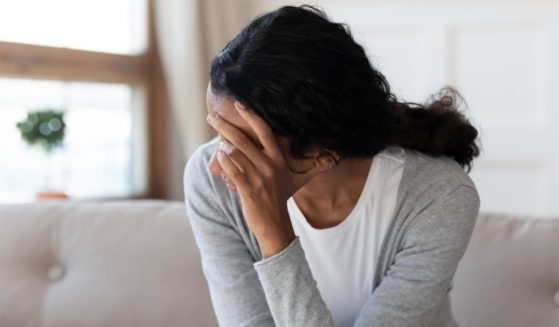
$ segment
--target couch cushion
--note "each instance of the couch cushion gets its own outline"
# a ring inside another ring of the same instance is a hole
[[[559,293],[559,219],[502,215],[485,213],[480,215],[468,248],[454,278],[454,287],[451,293],[453,311],[460,327],[506,326],[511,327],[544,327],[559,326],[559,303],[554,302]]]
[[[0,205],[0,326],[73,326],[216,326],[206,283],[201,270],[199,256],[182,203],[158,201],[88,202],[56,201],[21,205]]]

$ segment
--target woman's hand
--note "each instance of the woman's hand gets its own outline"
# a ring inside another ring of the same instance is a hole
[[[287,210],[287,201],[296,190],[293,175],[286,163],[276,138],[265,121],[257,115],[246,110],[239,102],[235,101],[235,106],[239,114],[255,132],[263,148],[259,149],[244,133],[214,112],[208,115],[208,122],[225,138],[232,143],[223,142],[219,145],[217,156],[221,167],[229,179],[233,182],[242,202],[243,213],[248,226],[255,235],[260,246],[263,257],[269,257],[279,252],[289,245],[295,236]]]

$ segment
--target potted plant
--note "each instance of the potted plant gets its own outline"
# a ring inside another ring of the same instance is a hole
[[[65,134],[66,126],[64,119],[64,111],[49,108],[36,111],[28,112],[27,118],[17,123],[16,125],[20,132],[23,140],[29,145],[38,148],[46,154],[48,160],[50,161],[52,156],[56,149],[62,147]],[[67,196],[62,192],[51,189],[47,189],[38,193],[38,198],[66,198]],[[51,176],[48,174],[46,179],[49,180]],[[48,185],[47,188],[52,188],[52,185]]]

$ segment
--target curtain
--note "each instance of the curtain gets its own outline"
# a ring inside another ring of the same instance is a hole
[[[154,20],[157,40],[168,90],[172,119],[179,133],[184,159],[188,158],[193,151],[201,144],[207,141],[215,134],[205,121],[206,113],[205,95],[209,76],[209,67],[211,59],[222,49],[226,42],[236,35],[251,17],[246,17],[246,1],[238,0],[153,0]]]

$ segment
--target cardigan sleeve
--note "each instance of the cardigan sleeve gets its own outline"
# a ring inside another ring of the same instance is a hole
[[[460,185],[445,195],[435,199],[415,217],[405,236],[401,247],[388,271],[363,308],[356,322],[357,326],[374,326],[425,327],[433,325],[439,309],[445,300],[458,265],[468,245],[478,215],[480,203],[478,193],[472,186]]]
[[[445,299],[454,274],[468,244],[479,210],[479,198],[476,190],[466,185],[461,185],[445,196],[436,199],[416,217],[405,238],[403,249],[396,256],[395,261],[375,291],[371,294],[356,320],[354,326],[367,326],[382,327],[386,326],[413,327],[429,326]],[[265,293],[267,301],[277,326],[334,326],[332,317],[321,297],[301,247],[300,241],[297,237],[287,248],[276,254],[254,264]]]
[[[192,156],[187,165],[184,174],[185,199],[187,214],[201,258],[203,272],[209,287],[214,312],[220,326],[265,326],[275,326],[257,275],[253,267],[254,261],[246,244],[238,232],[220,207],[210,181],[206,163],[206,159],[199,150]]]
[[[333,318],[321,296],[303,251],[299,237],[296,237],[286,248],[279,252],[254,264],[265,293],[268,303],[277,326],[334,326]]]

